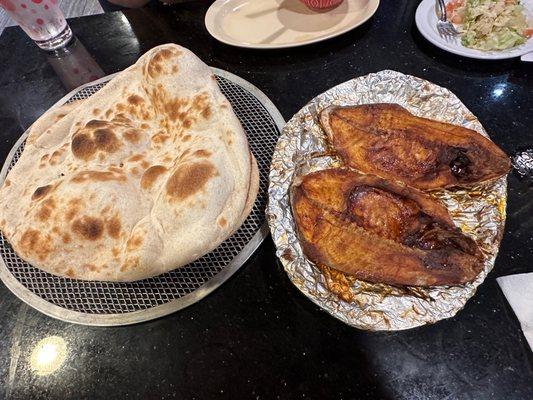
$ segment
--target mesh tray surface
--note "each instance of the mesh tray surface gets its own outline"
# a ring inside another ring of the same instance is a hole
[[[258,232],[264,223],[264,213],[267,197],[268,170],[273,151],[280,131],[279,114],[274,108],[277,115],[273,116],[255,95],[234,81],[231,74],[225,73],[225,77],[220,76],[221,71],[215,71],[219,86],[232,105],[235,112],[246,132],[251,150],[257,161],[260,174],[260,184],[259,193],[251,213],[239,230],[209,254],[186,266],[152,278],[131,283],[92,281],[84,281],[57,277],[35,268],[18,257],[0,232],[0,254],[7,269],[20,284],[40,298],[65,310],[92,315],[121,314],[147,310],[179,299],[196,291],[218,275],[239,254]],[[88,98],[104,86],[107,82],[103,82],[84,87],[69,98],[66,102]],[[25,143],[23,140],[13,154],[8,169],[13,167],[21,155]],[[62,315],[62,319],[68,320],[68,316]],[[183,308],[176,304],[175,309]],[[31,301],[22,298],[31,305]]]

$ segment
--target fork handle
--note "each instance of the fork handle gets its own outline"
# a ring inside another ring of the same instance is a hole
[[[440,20],[444,22],[448,21],[447,20],[446,7],[444,0],[437,0],[438,11],[437,15],[439,19]]]

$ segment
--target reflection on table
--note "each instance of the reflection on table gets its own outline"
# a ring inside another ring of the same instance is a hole
[[[53,68],[67,90],[71,90],[85,83],[90,82],[105,76],[104,72],[89,53],[81,42],[75,36],[66,47],[47,53],[47,60]]]

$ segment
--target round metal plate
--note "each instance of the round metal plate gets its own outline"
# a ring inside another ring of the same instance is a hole
[[[110,326],[132,324],[164,316],[197,302],[222,284],[249,258],[268,233],[264,215],[267,198],[268,171],[273,151],[284,122],[283,118],[271,101],[256,87],[244,80],[228,72],[213,68],[220,88],[230,102],[248,137],[250,148],[257,161],[260,174],[260,186],[259,193],[251,213],[239,230],[213,251],[186,266],[152,278],[134,282],[116,282],[84,281],[54,276],[32,266],[18,257],[0,232],[0,278],[15,295],[32,307],[52,317],[69,322],[88,325]],[[54,105],[56,107],[73,100],[88,98],[104,86],[115,74],[82,86],[72,91]],[[28,132],[26,131],[14,146],[5,162],[0,175],[0,182],[3,182],[8,172],[15,164],[22,153]]]

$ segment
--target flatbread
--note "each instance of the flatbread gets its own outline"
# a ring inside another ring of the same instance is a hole
[[[0,228],[20,257],[37,267],[56,275],[89,280],[131,281],[156,275],[187,264],[214,249],[240,226],[250,211],[258,191],[258,167],[249,149],[246,136],[228,101],[222,94],[210,69],[187,49],[171,44],[155,47],[140,58],[137,63],[122,72],[94,95],[64,112],[55,109],[35,122],[23,153],[0,189]]]
[[[79,106],[80,106],[83,101],[81,100],[76,100],[69,103],[66,103],[58,107],[53,108],[49,110],[33,123],[29,130],[28,136],[26,140],[26,145],[33,144],[41,135],[69,113]]]

